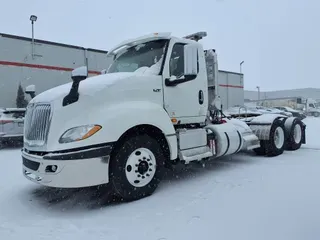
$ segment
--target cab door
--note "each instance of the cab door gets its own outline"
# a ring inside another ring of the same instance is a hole
[[[168,51],[163,73],[164,91],[164,107],[170,117],[176,119],[178,124],[183,124],[198,123],[204,121],[207,112],[208,100],[207,84],[206,73],[203,65],[204,61],[199,61],[199,59],[204,58],[202,48],[197,44],[198,47],[196,56],[198,64],[198,72],[196,77],[192,80],[173,86],[168,86],[165,81],[179,79],[184,77],[184,63],[185,59],[184,52],[184,46],[189,43],[177,42],[171,42]]]

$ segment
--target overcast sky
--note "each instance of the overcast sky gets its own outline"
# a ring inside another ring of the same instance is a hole
[[[239,63],[244,59],[243,70],[245,77],[245,89],[253,90],[260,85],[261,91],[281,89],[311,87],[320,87],[320,80],[318,72],[320,51],[320,0],[156,0],[124,0],[120,1],[94,0],[13,0],[1,2],[0,27],[0,32],[31,37],[30,14],[38,15],[38,20],[35,24],[35,38],[107,50],[123,40],[154,32],[171,32],[175,35],[182,36],[198,31],[207,31],[208,36],[203,42],[205,48],[214,48],[218,51],[219,69],[239,72]]]

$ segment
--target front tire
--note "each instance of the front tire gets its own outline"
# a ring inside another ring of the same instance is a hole
[[[110,181],[116,194],[126,201],[131,201],[140,199],[151,195],[157,188],[163,176],[164,171],[165,157],[161,148],[158,142],[150,136],[144,134],[126,138],[120,146],[116,148],[114,153],[111,158],[110,165]]]

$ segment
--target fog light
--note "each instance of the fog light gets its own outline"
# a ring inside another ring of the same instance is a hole
[[[57,171],[57,165],[48,165],[45,170],[47,172],[53,173]]]

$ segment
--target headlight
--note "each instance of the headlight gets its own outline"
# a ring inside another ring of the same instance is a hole
[[[102,127],[99,125],[85,125],[83,126],[75,127],[68,130],[63,134],[62,135],[59,140],[59,143],[68,143],[72,142],[79,141],[86,139],[90,137],[100,130]]]

